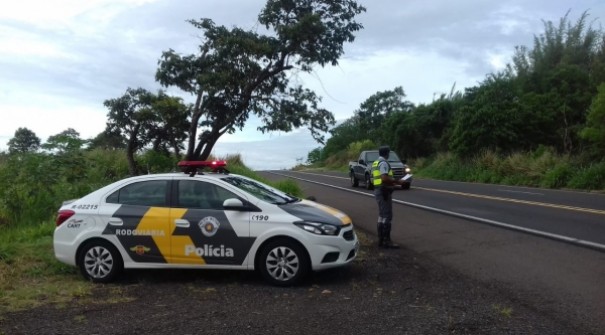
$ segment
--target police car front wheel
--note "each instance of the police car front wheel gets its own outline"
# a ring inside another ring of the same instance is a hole
[[[271,242],[264,247],[260,255],[260,269],[261,273],[266,280],[274,285],[283,286],[287,286],[295,284],[305,277],[309,270],[309,262],[305,251],[300,245],[292,241],[285,239],[280,239]]]
[[[120,255],[116,248],[109,242],[101,240],[95,240],[88,243],[82,247],[78,260],[78,265],[83,276],[87,279],[93,282],[102,283],[110,282],[121,272],[123,265]]]

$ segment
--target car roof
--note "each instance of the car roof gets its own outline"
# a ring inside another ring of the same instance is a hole
[[[201,173],[197,173],[191,177],[188,173],[175,172],[170,173],[165,173],[151,174],[135,176],[128,178],[122,179],[124,180],[129,179],[133,180],[140,179],[144,179],[153,178],[151,179],[160,178],[176,178],[180,177],[185,178],[206,179],[210,178],[215,179],[221,179],[225,177],[232,176],[242,177],[242,176],[235,174],[215,173],[211,172]]]

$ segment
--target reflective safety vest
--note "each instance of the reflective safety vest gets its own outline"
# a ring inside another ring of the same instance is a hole
[[[374,187],[378,187],[382,186],[381,174],[379,169],[378,167],[380,160],[377,160],[373,162],[372,167],[372,171],[373,183]],[[385,161],[388,166],[388,174],[392,179],[393,177],[393,173],[389,163],[385,159]]]

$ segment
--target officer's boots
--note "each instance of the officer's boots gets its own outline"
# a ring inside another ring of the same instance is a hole
[[[383,224],[379,222],[377,225],[378,241],[378,246],[382,248],[383,246],[384,248],[385,238],[384,229]]]
[[[400,247],[399,245],[391,241],[390,234],[391,230],[391,226],[389,225],[383,225],[383,230],[382,228],[384,238],[383,241],[379,246],[383,248],[390,249],[399,249]]]

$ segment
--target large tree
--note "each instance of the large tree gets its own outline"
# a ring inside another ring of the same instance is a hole
[[[385,141],[382,128],[385,121],[393,114],[410,112],[413,104],[408,101],[404,100],[405,96],[404,89],[400,86],[390,90],[377,92],[365,100],[355,112],[356,118],[354,118],[358,123],[360,132],[358,140],[368,139],[376,143],[381,143]]]
[[[42,146],[43,148],[48,150],[55,151],[59,154],[63,154],[76,151],[82,148],[82,147],[87,141],[80,138],[80,134],[72,128],[68,128],[60,133],[55,135],[50,136],[46,142]]]
[[[316,140],[323,142],[323,134],[334,121],[333,113],[317,106],[321,99],[313,92],[300,86],[292,86],[287,72],[297,71],[311,72],[314,65],[337,65],[340,57],[344,52],[343,43],[355,41],[353,33],[361,29],[362,25],[353,19],[366,9],[352,0],[268,0],[257,19],[267,30],[266,35],[237,28],[229,29],[223,26],[217,26],[211,19],[189,20],[192,25],[203,31],[203,40],[198,54],[183,56],[171,49],[162,53],[155,79],[165,86],[175,86],[195,96],[188,137],[187,159],[207,159],[220,136],[242,129],[252,114],[262,120],[263,124],[258,131],[289,131],[297,127],[307,126]]]
[[[584,12],[575,23],[570,22],[567,14],[556,24],[550,21],[544,22],[545,32],[535,37],[533,49],[518,47],[509,70],[516,77],[521,89],[520,101],[534,116],[526,121],[533,124],[528,135],[535,144],[541,144],[555,147],[560,151],[568,153],[577,152],[581,149],[578,145],[579,134],[586,120],[586,115],[598,85],[605,80],[605,39],[602,30],[592,28],[588,21],[588,13]]]
[[[524,122],[527,118],[525,111],[519,103],[518,92],[513,79],[503,74],[489,76],[480,86],[467,89],[465,95],[466,104],[456,111],[454,119],[450,145],[451,150],[462,156],[472,156],[484,150],[491,150],[506,153],[511,152],[522,147],[525,143],[524,137],[526,133]]]
[[[107,127],[105,134],[119,134],[126,144],[126,151],[130,174],[135,175],[139,173],[134,154],[149,144],[157,151],[167,153],[170,147],[178,157],[181,146],[181,142],[185,140],[185,130],[188,126],[188,108],[182,102],[180,98],[172,97],[161,91],[155,94],[141,88],[134,89],[128,88],[125,94],[118,98],[106,100],[103,104],[109,109]]]
[[[163,92],[161,90],[152,105],[155,115],[149,126],[147,134],[148,140],[152,145],[154,151],[163,153],[168,155],[171,149],[176,157],[180,157],[180,153],[183,148],[183,144],[187,137],[187,130],[189,127],[189,122],[188,117],[190,112],[190,108],[184,104],[181,98],[169,96]]]
[[[120,131],[116,129],[111,129],[107,128],[102,132],[95,137],[89,140],[89,149],[93,149],[98,148],[109,150],[126,149],[126,141],[122,136]]]
[[[581,133],[582,138],[587,140],[594,145],[594,153],[602,160],[605,156],[605,82],[599,86],[598,94],[594,99],[591,105],[587,118],[586,126]]]
[[[15,132],[14,137],[9,140],[8,143],[9,153],[19,153],[34,152],[38,150],[42,141],[38,138],[34,132],[27,128],[18,128]]]
[[[347,149],[351,143],[362,140],[359,135],[361,133],[358,124],[360,123],[356,121],[356,116],[353,116],[328,131],[332,136],[327,140],[322,152],[322,156],[324,160],[329,157],[338,153],[339,152]]]
[[[108,132],[118,132],[126,141],[126,151],[130,175],[136,175],[138,171],[134,156],[136,152],[144,147],[147,143],[147,135],[148,127],[155,118],[152,107],[155,97],[153,93],[141,88],[134,89],[128,88],[125,94],[121,97],[104,101],[104,105],[109,109],[107,126]]]

